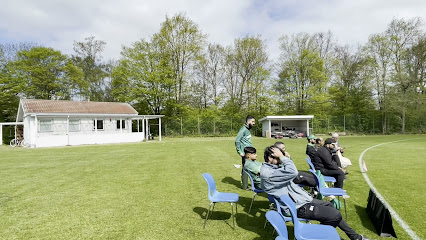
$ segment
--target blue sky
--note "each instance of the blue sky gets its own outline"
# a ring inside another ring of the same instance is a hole
[[[355,1],[339,0],[308,0],[300,1],[278,0],[208,0],[204,1],[188,0],[113,0],[75,0],[71,1],[53,0],[6,0],[0,9],[0,43],[11,42],[34,42],[41,45],[52,47],[67,54],[72,54],[74,41],[81,41],[86,37],[92,35],[99,39],[107,42],[104,54],[104,59],[119,58],[122,45],[128,46],[133,42],[142,38],[147,39],[160,28],[160,24],[164,21],[166,14],[171,16],[179,12],[185,12],[187,16],[197,23],[204,33],[208,34],[210,42],[214,42],[229,46],[235,38],[242,37],[246,35],[260,35],[266,40],[271,59],[275,59],[279,56],[278,39],[284,35],[290,35],[300,32],[310,33],[332,31],[338,43],[354,46],[365,43],[371,34],[384,31],[393,18],[406,18],[421,17],[426,22],[426,1],[422,0],[359,0]]]

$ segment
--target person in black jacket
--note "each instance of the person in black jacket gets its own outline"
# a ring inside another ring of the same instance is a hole
[[[324,146],[318,149],[316,153],[312,162],[316,170],[320,170],[323,175],[330,176],[336,178],[336,183],[335,181],[334,187],[343,188],[343,182],[345,175],[344,171],[335,160],[333,160],[332,154],[335,147],[334,143],[336,142],[333,139],[329,138],[325,140]]]
[[[313,135],[312,134],[307,137],[308,142],[306,150],[306,154],[308,155],[312,162],[312,159],[313,161],[315,155],[317,151],[317,149],[315,147],[316,140],[317,138]]]

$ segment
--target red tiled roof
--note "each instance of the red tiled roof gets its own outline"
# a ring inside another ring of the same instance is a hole
[[[125,103],[111,102],[87,102],[77,101],[55,100],[48,100],[26,99],[21,99],[21,103],[23,108],[24,113],[59,113],[82,114],[138,114],[136,110],[129,104]]]

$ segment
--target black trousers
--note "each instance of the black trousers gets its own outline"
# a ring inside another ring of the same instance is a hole
[[[342,217],[341,213],[334,207],[332,203],[315,199],[313,201],[302,206],[297,210],[297,214],[299,218],[303,218],[315,220],[320,221],[320,223],[326,225],[330,225],[334,227],[338,227],[345,232],[348,237],[352,240],[356,240],[361,239],[361,236],[357,233],[351,228],[349,226]]]
[[[332,176],[332,177],[336,178],[336,182],[334,183],[334,187],[339,188],[343,188],[343,182],[345,177],[345,173],[341,170],[340,169],[336,170],[325,169],[321,169],[320,172],[324,175],[328,176]]]
[[[311,187],[315,187],[316,185],[316,183],[314,177],[311,173],[304,172],[300,172],[300,170],[298,174],[293,180],[294,183],[297,184],[301,184],[305,186]]]

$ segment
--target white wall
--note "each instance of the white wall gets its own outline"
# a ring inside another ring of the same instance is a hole
[[[262,122],[262,137],[266,137],[266,131],[269,131],[269,120],[266,120]]]
[[[120,118],[96,118],[96,120],[103,120],[104,124],[104,129],[100,129],[94,130],[93,123],[94,118],[69,118],[69,120],[80,120],[80,127],[79,131],[71,132],[70,130],[67,135],[67,118],[45,118],[37,117],[37,125],[35,121],[35,117],[28,116],[24,118],[24,137],[31,147],[46,147],[59,146],[74,145],[93,144],[114,143],[137,142],[144,140],[144,132],[132,132],[132,122],[130,118],[129,119],[121,118],[127,122],[125,124],[125,129],[117,129],[117,122]],[[40,132],[40,120],[52,120],[52,131],[48,132]]]

